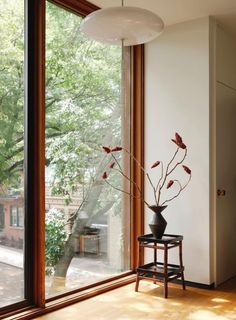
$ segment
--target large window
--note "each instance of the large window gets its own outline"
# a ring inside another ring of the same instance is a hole
[[[129,149],[129,106],[121,105],[121,80],[122,50],[120,46],[107,46],[88,39],[81,33],[79,28],[82,18],[50,3],[47,3],[46,39],[46,173],[46,291],[49,296],[73,289],[83,287],[119,274],[130,269],[130,256],[129,252],[130,234],[129,226],[130,216],[129,200],[118,191],[110,187],[101,179],[107,160],[102,151],[102,145],[108,145],[113,146],[122,145]],[[120,176],[113,175],[114,185],[119,186],[124,184]],[[129,171],[129,160],[125,159],[125,170]]]
[[[23,168],[24,154],[24,77],[23,73],[24,67],[24,0],[0,0],[0,97],[0,271],[0,307],[4,307],[24,299],[24,271],[23,266],[24,252],[23,248],[24,234],[24,213],[23,209],[24,197],[24,172]]]
[[[143,103],[143,47],[139,46],[122,51],[121,47],[106,46],[90,40],[81,34],[79,28],[82,17],[97,9],[94,5],[84,0],[0,0],[0,192],[0,318],[9,311],[11,315],[18,309],[30,306],[38,307],[24,309],[24,317],[33,317],[51,307],[68,304],[77,299],[80,293],[83,297],[92,293],[83,290],[97,286],[94,292],[98,293],[125,282],[124,276],[131,275],[137,263],[136,236],[142,232],[142,208],[140,197],[135,197],[136,189],[132,189],[133,198],[107,185],[102,178],[104,170],[111,165],[101,146],[122,146],[133,153],[142,164]],[[139,166],[131,161],[128,155],[124,157],[120,154],[119,160],[125,174],[130,175],[142,189],[142,174]],[[128,190],[133,187],[113,170],[110,182],[119,189]],[[132,82],[132,99],[128,96]],[[124,98],[124,87],[128,89]],[[115,284],[109,281],[116,278]]]

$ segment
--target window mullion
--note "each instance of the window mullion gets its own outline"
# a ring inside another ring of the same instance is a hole
[[[26,89],[25,100],[26,109],[25,118],[25,180],[25,188],[26,192],[25,201],[26,218],[25,221],[26,225],[25,242],[25,277],[26,299],[28,299],[34,304],[41,307],[45,306],[44,271],[44,245],[45,241],[44,230],[45,202],[44,180],[45,156],[45,57],[45,0],[26,0],[25,3],[26,20],[25,27],[26,46],[25,51],[25,85]]]

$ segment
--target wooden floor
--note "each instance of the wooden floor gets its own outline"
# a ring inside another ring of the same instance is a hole
[[[163,299],[163,287],[144,280],[140,281],[139,290],[138,294],[134,292],[134,284],[130,284],[87,300],[83,301],[60,310],[35,319],[48,320],[104,320],[155,320],[159,319],[178,320],[227,320],[236,319],[236,278],[221,286],[216,290],[206,290],[187,287],[187,291],[183,291],[179,285],[169,284],[169,299]]]

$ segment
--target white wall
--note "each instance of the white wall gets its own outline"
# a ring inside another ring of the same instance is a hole
[[[192,169],[193,177],[190,184],[180,197],[170,203],[164,214],[168,224],[166,232],[184,235],[183,252],[186,280],[209,285],[212,281],[210,273],[210,245],[209,182],[209,18],[202,18],[168,27],[160,37],[146,45],[145,52],[145,98],[145,159],[147,167],[155,161],[169,159],[175,150],[175,145],[170,141],[176,131],[181,134],[189,148],[186,164]],[[150,233],[148,223],[152,215],[146,208],[146,233]],[[152,193],[147,184],[146,191],[147,196],[152,203]],[[145,256],[146,261],[152,258],[151,252],[146,251]],[[187,176],[179,172],[178,174],[183,181]]]
[[[231,35],[229,32],[218,25],[217,27],[217,31],[216,35],[217,39],[216,44],[216,74],[217,80],[222,82],[231,87],[236,88],[236,39],[235,35]]]

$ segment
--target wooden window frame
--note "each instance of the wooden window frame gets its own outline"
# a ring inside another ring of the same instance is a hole
[[[45,244],[45,232],[44,228],[45,220],[45,13],[46,0],[25,0],[25,15],[26,19],[25,42],[25,102],[26,108],[25,119],[25,213],[26,217],[25,234],[25,273],[26,277],[25,282],[26,297],[24,301],[2,309],[0,320],[8,316],[12,319],[28,319],[64,307],[68,305],[134,281],[135,269],[138,263],[138,251],[137,236],[144,233],[144,205],[139,197],[132,199],[131,210],[131,272],[126,272],[111,279],[105,280],[93,285],[65,293],[45,301],[45,264],[44,260]],[[144,164],[144,49],[144,45],[131,47],[131,114],[131,152],[143,167]],[[84,16],[100,8],[84,0],[49,0],[50,2],[79,15]],[[132,161],[131,166],[131,177],[143,192],[144,189],[144,176],[142,171],[136,163]]]

